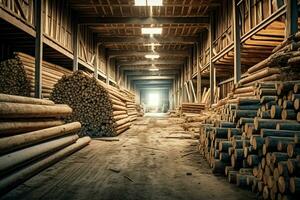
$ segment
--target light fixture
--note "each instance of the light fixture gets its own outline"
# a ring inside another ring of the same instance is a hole
[[[150,68],[149,71],[159,71],[159,69],[157,68]]]
[[[163,1],[162,3],[163,0],[135,0],[135,6],[161,6],[163,5]]]
[[[148,34],[152,35],[157,34],[162,34],[162,28],[142,28],[142,34]]]
[[[145,58],[152,59],[156,59],[160,57],[160,55],[156,54],[147,54],[146,53]]]

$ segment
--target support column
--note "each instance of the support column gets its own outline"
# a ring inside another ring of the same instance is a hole
[[[110,61],[110,56],[107,56],[106,59],[106,72],[105,70],[106,76],[106,84],[109,85],[109,75]]]
[[[288,37],[296,33],[297,33],[298,29],[298,9],[297,0],[287,0],[287,6],[286,11],[287,9],[286,16],[287,25],[286,28],[286,37]]]
[[[210,50],[210,58],[209,62],[210,66],[210,100],[211,106],[214,102],[214,91],[216,83],[215,74],[215,69],[213,61],[212,63],[213,51],[213,20],[213,16],[211,13],[210,18],[209,32]]]
[[[43,24],[43,17],[42,10],[44,1],[42,0],[35,0],[35,25],[36,29],[35,48],[35,97],[38,98],[42,98],[42,69],[43,51],[43,28],[42,30]]]
[[[73,25],[73,42],[72,40],[73,46],[73,70],[74,72],[78,70],[78,44],[79,46],[78,39],[79,41],[78,36],[79,26],[77,22],[77,20],[75,17],[75,21]]]
[[[198,103],[201,102],[201,91],[202,93],[201,89],[202,85],[201,80],[201,70],[199,56],[200,56],[199,53],[199,44],[197,41],[196,46],[196,60],[197,76],[197,86],[196,90],[197,100]]]
[[[94,76],[97,80],[98,78],[98,69],[99,61],[98,63],[99,53],[99,49],[100,43],[97,43],[96,46],[96,58],[94,64]]]
[[[241,75],[241,53],[240,55],[241,49],[240,33],[240,29],[241,27],[239,25],[240,19],[239,14],[239,10],[236,1],[238,0],[233,0],[233,11],[232,15],[233,23],[234,44],[234,84],[236,84],[240,81]]]

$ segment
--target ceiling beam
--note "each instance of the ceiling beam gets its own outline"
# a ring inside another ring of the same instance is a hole
[[[160,24],[201,24],[205,26],[209,25],[209,18],[207,17],[189,17],[183,16],[185,17],[80,17],[78,21],[79,24],[89,25],[106,24],[137,24],[141,25]]]
[[[142,71],[138,70],[140,71],[124,71],[125,75],[151,75],[149,76],[158,75],[175,75],[179,74],[179,70],[165,70],[153,71],[149,71],[149,69],[146,69]]]
[[[95,39],[97,43],[107,44],[118,43],[118,44],[123,43],[138,44],[140,43],[145,44],[158,43],[162,44],[167,43],[178,43],[189,44],[193,44],[197,41],[197,37],[190,37],[184,36],[180,37],[176,36],[164,37],[144,37],[140,36],[132,37],[120,37],[116,36],[118,37],[98,37]]]
[[[131,80],[171,80],[175,79],[175,76],[174,75],[171,75],[167,76],[128,76],[128,79]]]
[[[107,52],[110,57],[122,57],[135,56],[142,57],[150,53],[148,52],[144,52],[128,50],[108,50]],[[186,57],[190,56],[190,52],[187,50],[175,50],[173,51],[156,51],[161,57],[165,56],[182,57]]]
[[[129,66],[146,65],[153,65],[151,64],[158,65],[162,64],[165,65],[179,65],[184,64],[184,61],[178,60],[141,60],[139,61],[131,61],[121,62],[117,62],[117,65],[120,66]]]
[[[123,70],[131,71],[142,70],[149,70],[149,68],[152,68],[148,65],[143,65],[145,66],[121,66],[120,69]],[[159,68],[161,70],[180,70],[182,67],[182,65],[159,65],[161,66],[156,66],[156,68]]]
[[[150,85],[165,84],[172,84],[172,80],[133,80],[133,83],[136,84],[146,84],[148,85],[152,84]]]

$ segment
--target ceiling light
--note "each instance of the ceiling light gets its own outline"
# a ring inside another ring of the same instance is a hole
[[[162,28],[142,28],[142,34],[148,34],[152,35],[157,34],[162,34]]]
[[[157,68],[150,68],[149,71],[159,71],[159,69]]]
[[[156,54],[149,54],[145,55],[145,58],[152,59],[156,59],[160,57],[160,55]]]
[[[162,0],[135,0],[135,6],[161,6],[163,5]]]

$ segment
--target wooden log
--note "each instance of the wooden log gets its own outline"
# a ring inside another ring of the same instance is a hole
[[[300,130],[300,124],[298,123],[277,123],[276,128],[276,130],[287,130],[296,131]]]
[[[236,183],[238,171],[229,171],[228,176],[228,182],[230,183],[234,183],[232,184]]]
[[[67,105],[57,105],[59,104],[53,105],[40,105],[26,104],[12,103],[0,102],[0,118],[27,118],[48,117],[63,117],[71,114],[72,113],[72,109]]]
[[[287,186],[285,178],[282,176],[280,176],[278,180],[278,186],[279,192],[284,193],[287,191]]]
[[[287,153],[289,157],[293,157],[299,155],[300,155],[300,144],[290,143],[287,145]]]
[[[274,119],[261,119],[257,117],[254,118],[254,123],[255,129],[276,129],[277,122],[278,123],[298,123],[294,120],[290,120]]]
[[[265,138],[265,144],[267,149],[275,149],[273,150],[277,149],[277,146],[279,142],[284,142],[282,141],[289,142],[293,142],[294,140],[294,138],[290,137],[281,137],[269,136]]]
[[[271,118],[274,119],[281,119],[282,110],[281,106],[276,105],[272,105],[271,108]]]
[[[278,99],[278,97],[276,96],[263,96],[260,101],[261,105],[262,104],[270,102],[277,101]]]
[[[281,114],[281,118],[284,120],[293,120],[297,119],[297,114],[294,109],[285,109],[283,110],[282,110]]]
[[[35,120],[29,119],[31,120],[17,121],[6,121],[0,122],[0,136],[5,136],[33,131],[46,128],[62,125],[64,124],[64,122],[60,120],[55,119],[41,120]]]
[[[261,129],[261,137],[273,136],[282,137],[294,137],[295,135],[299,135],[300,137],[300,131],[283,130],[267,129]]]
[[[300,194],[300,178],[298,177],[291,177],[289,183],[289,189],[292,194]]]
[[[240,80],[240,84],[245,84],[262,78],[275,74],[280,74],[281,70],[278,68],[269,68],[267,67],[258,72],[252,74],[245,78],[243,78]]]
[[[41,171],[57,162],[62,159],[68,156],[77,151],[85,146],[90,142],[90,138],[89,137],[85,137],[77,140],[77,142],[57,152],[56,152],[50,156],[39,161],[8,176],[0,180],[0,190],[2,194],[10,190],[21,183],[33,176]]]
[[[43,129],[18,135],[8,137],[0,138],[0,150],[1,154],[22,148],[53,138],[61,136],[78,131],[81,127],[81,124],[78,122],[72,122],[74,123],[70,123],[59,126]]]
[[[239,187],[243,188],[248,187],[247,182],[247,175],[245,175],[238,173],[236,177],[236,185]]]
[[[222,161],[218,160],[214,160],[212,168],[212,172],[215,174],[224,174],[225,172],[225,165]]]
[[[46,105],[54,105],[54,102],[49,100],[33,98],[20,96],[15,95],[1,94],[0,92],[0,102],[16,103],[29,104]]]
[[[248,118],[255,117],[257,115],[257,111],[255,110],[236,110],[234,116],[235,118],[239,118],[243,117],[244,118]]]
[[[78,135],[70,135],[72,136],[68,136],[54,140],[35,145],[24,149],[7,154],[0,157],[0,174],[4,174],[3,175],[9,171],[12,171],[19,167],[26,162],[31,162],[45,156],[46,155],[56,151],[65,147],[73,143],[78,139]]]

